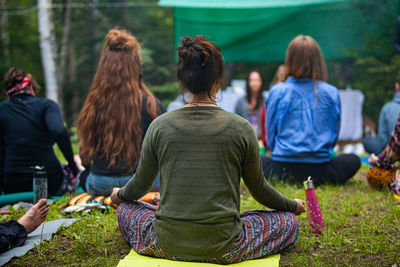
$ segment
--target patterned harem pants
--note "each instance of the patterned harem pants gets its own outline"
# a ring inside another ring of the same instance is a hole
[[[284,212],[260,210],[254,210],[241,213],[240,217],[243,222],[243,227],[242,231],[235,240],[230,249],[222,255],[202,261],[211,263],[224,264],[235,263],[279,253],[291,247],[296,240],[299,232],[298,220],[294,214],[289,212]],[[162,250],[157,244],[154,229],[151,223],[156,219],[154,214],[156,206],[139,201],[133,202],[124,202],[119,205],[118,212],[118,221],[120,230],[123,237],[133,248],[138,254],[153,256],[153,257],[184,261],[194,261],[192,260],[173,256]]]

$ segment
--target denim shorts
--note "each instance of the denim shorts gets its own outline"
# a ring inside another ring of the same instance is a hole
[[[110,196],[114,187],[123,187],[132,177],[132,175],[126,176],[106,176],[96,175],[91,172],[90,172],[87,178],[86,183],[86,189],[89,194],[95,196]]]

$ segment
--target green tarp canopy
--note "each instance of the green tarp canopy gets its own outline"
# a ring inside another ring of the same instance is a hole
[[[193,37],[200,34],[218,44],[222,50],[226,62],[270,62],[283,61],[288,44],[297,34],[307,34],[315,38],[320,45],[326,59],[341,59],[349,57],[348,51],[358,47],[363,43],[363,39],[359,32],[361,20],[361,13],[352,7],[351,0],[195,0],[160,0],[159,5],[174,7],[174,39],[176,47],[180,43],[179,38],[185,35]]]

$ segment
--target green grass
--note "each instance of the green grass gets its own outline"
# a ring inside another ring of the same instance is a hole
[[[106,214],[96,211],[86,215],[74,214],[70,217],[82,218],[69,227],[61,227],[49,242],[45,241],[22,257],[13,259],[8,266],[69,266],[73,265],[80,266],[114,266],[129,252],[130,248],[122,238],[119,232],[116,215],[112,209]],[[47,221],[65,218],[60,211],[65,207],[67,199],[57,201],[51,205]],[[11,217],[16,220],[22,215],[23,211],[19,209],[18,214],[12,213]]]
[[[344,186],[323,186],[315,190],[319,201],[326,225],[326,231],[321,235],[316,235],[312,233],[308,223],[306,214],[299,216],[301,228],[299,238],[291,250],[282,254],[280,266],[391,266],[396,264],[400,265],[400,202],[396,201],[388,191],[377,191],[369,188],[365,178],[366,166],[348,183]],[[49,265],[114,266],[129,252],[129,247],[122,238],[118,230],[116,214],[112,212],[107,214],[95,213],[86,216],[68,228],[61,228],[51,241],[43,243],[22,257],[13,259],[9,266],[45,266]],[[291,198],[305,198],[304,188],[285,184],[278,184],[274,186],[285,195]],[[254,200],[243,186],[241,211],[252,209],[264,208]],[[48,220],[62,218],[61,211],[65,204],[65,200],[61,200],[52,205]],[[16,219],[23,214],[13,212],[12,217]]]

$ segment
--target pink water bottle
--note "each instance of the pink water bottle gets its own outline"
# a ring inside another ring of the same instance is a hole
[[[325,230],[325,226],[321,211],[319,205],[313,186],[313,183],[310,176],[307,181],[304,181],[304,185],[305,187],[307,208],[308,218],[309,224],[312,229],[314,229],[314,233],[319,234],[321,234],[321,230]]]

